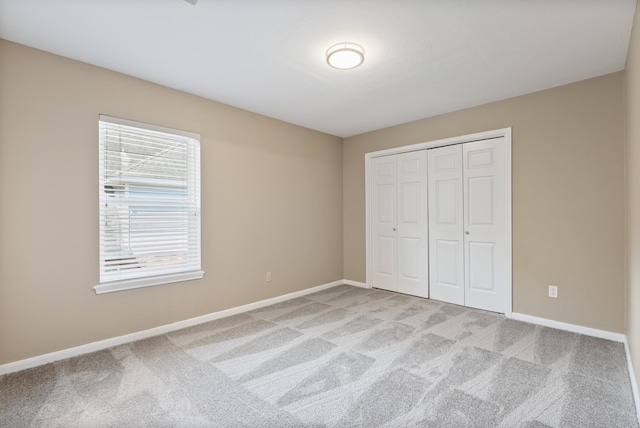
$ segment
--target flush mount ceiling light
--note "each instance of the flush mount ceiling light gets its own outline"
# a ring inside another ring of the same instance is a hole
[[[326,51],[327,63],[332,67],[342,70],[352,69],[361,65],[364,61],[364,49],[359,45],[354,43],[344,42],[332,46]]]

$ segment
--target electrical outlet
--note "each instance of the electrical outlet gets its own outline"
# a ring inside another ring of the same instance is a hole
[[[271,272],[267,272],[266,275],[266,282],[271,282],[272,277]]]
[[[549,285],[549,291],[548,293],[549,297],[556,298],[558,298],[558,288],[557,286]]]

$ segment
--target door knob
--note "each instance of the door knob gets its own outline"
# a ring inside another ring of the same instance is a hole
[[[469,231],[465,231],[465,234],[468,235],[469,235]]]
[[[393,228],[393,231],[396,231],[396,228]]]

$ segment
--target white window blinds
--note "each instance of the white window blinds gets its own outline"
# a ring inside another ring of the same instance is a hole
[[[100,262],[100,285],[94,287],[97,293],[133,288],[202,277],[200,239],[200,160],[199,135],[156,127],[101,115],[99,121]]]

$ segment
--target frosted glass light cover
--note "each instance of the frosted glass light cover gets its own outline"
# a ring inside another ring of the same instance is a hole
[[[327,63],[332,67],[342,70],[352,69],[361,65],[364,61],[364,49],[360,46],[354,43],[348,43],[344,42],[332,46],[326,51],[327,59]]]

